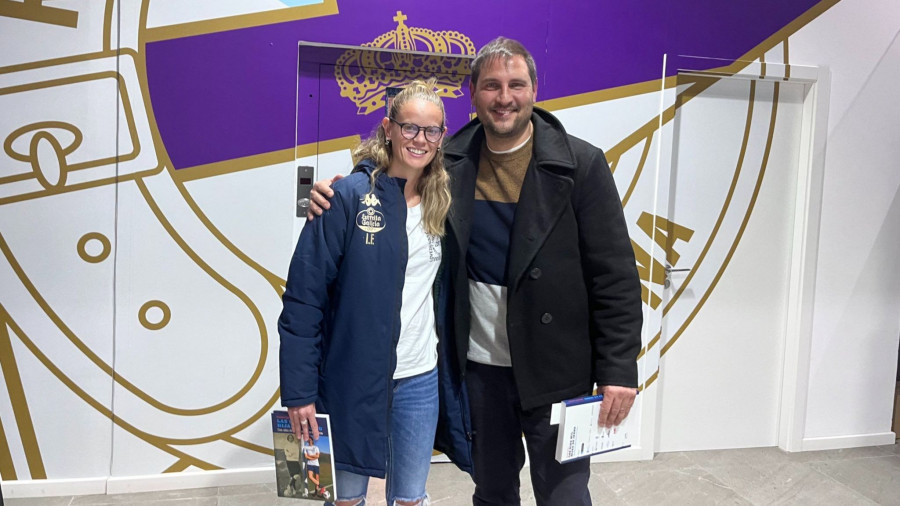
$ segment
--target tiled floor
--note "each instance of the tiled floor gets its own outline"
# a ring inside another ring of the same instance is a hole
[[[749,505],[790,504],[825,506],[830,505],[900,505],[900,445],[789,454],[774,448],[666,453],[657,455],[653,461],[593,465],[590,487],[594,505],[701,505],[710,504]],[[137,494],[61,497],[34,499],[6,499],[6,506],[102,505],[113,504],[175,506],[200,505],[204,506],[287,505],[317,504],[298,500],[277,498],[274,483],[254,485]],[[470,505],[473,486],[468,478],[451,464],[433,464],[428,487],[435,506]],[[369,505],[384,505],[382,482],[372,481],[369,497]],[[526,468],[523,474],[522,504],[534,505]]]

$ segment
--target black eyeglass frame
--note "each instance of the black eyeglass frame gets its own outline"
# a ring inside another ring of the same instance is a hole
[[[422,131],[426,140],[431,143],[436,143],[440,141],[444,134],[445,129],[443,125],[439,126],[435,126],[435,125],[423,127],[413,123],[407,123],[400,122],[389,116],[390,121],[396,124],[400,127],[401,135],[405,138],[409,140],[415,139],[418,135],[420,131]],[[429,138],[429,129],[438,129],[438,136],[434,139]],[[407,127],[415,127],[416,129],[415,133],[411,136],[408,135]]]

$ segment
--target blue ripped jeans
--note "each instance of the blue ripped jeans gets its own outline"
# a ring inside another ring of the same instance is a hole
[[[393,399],[391,409],[391,428],[389,436],[386,488],[385,493],[388,506],[392,506],[396,501],[413,502],[422,500],[426,497],[425,486],[429,470],[438,416],[438,377],[436,368],[429,372],[410,377],[393,380]],[[369,477],[346,471],[336,470],[337,500],[345,501],[362,500],[357,504],[364,505]]]

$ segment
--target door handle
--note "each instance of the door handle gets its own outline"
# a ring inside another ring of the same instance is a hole
[[[692,268],[679,268],[677,269],[669,265],[665,265],[665,275],[664,288],[669,288],[670,284],[670,277],[671,273],[680,272],[688,272],[692,270]]]

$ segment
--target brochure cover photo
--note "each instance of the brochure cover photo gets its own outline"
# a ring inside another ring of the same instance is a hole
[[[313,442],[305,441],[298,441],[291,429],[287,411],[272,411],[272,420],[277,490],[280,497],[293,498],[330,502],[335,497],[334,464],[332,453],[330,422],[328,415],[319,413],[316,417],[319,431],[319,438]]]

